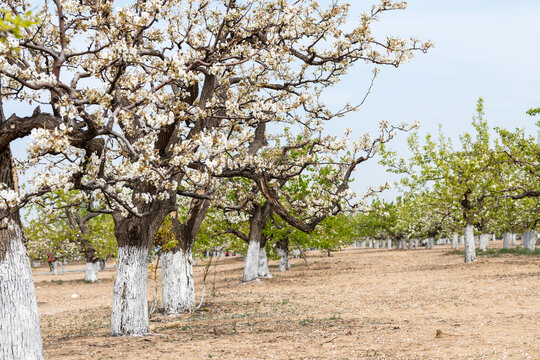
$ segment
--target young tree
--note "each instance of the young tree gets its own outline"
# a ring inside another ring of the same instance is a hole
[[[386,152],[383,162],[389,167],[389,171],[408,175],[402,181],[408,192],[415,194],[427,194],[434,199],[430,202],[438,207],[445,207],[447,212],[453,212],[452,217],[461,221],[465,227],[465,262],[475,261],[474,226],[480,216],[486,209],[488,201],[500,190],[499,185],[491,171],[494,163],[492,147],[490,143],[488,126],[483,117],[483,100],[479,98],[476,115],[473,119],[473,125],[476,133],[474,137],[467,133],[461,136],[461,149],[454,150],[450,139],[440,134],[438,141],[434,141],[430,135],[426,136],[425,145],[420,146],[416,135],[409,137],[409,147],[412,152],[412,157],[408,162],[403,159],[397,160],[394,153]]]
[[[92,199],[86,199],[82,193],[74,191],[66,193],[59,190],[40,197],[31,207],[26,219],[25,233],[28,238],[27,248],[32,257],[44,259],[48,252],[56,257],[65,260],[78,260],[83,259],[86,263],[86,269],[84,281],[91,282],[97,282],[100,262],[104,262],[109,256],[116,256],[117,250],[112,219],[109,214],[102,214],[99,206],[93,209],[91,205]]]

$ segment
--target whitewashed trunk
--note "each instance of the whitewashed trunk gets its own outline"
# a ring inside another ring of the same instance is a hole
[[[452,249],[457,249],[458,247],[458,236],[457,234],[453,234],[452,239]]]
[[[264,246],[260,246],[259,249],[258,271],[258,277],[261,278],[272,278],[272,276],[270,273],[268,263],[268,259],[266,249]]]
[[[0,230],[2,236],[10,237],[5,255],[0,254],[0,359],[9,360],[44,359],[37,305],[34,286],[30,264],[22,239],[22,231],[18,225],[13,224],[13,230]]]
[[[278,254],[280,258],[279,259],[279,270],[280,272],[284,272],[289,269],[290,269],[289,255],[287,251],[285,251],[282,249],[277,249]]]
[[[474,234],[473,225],[467,225],[465,228],[465,261],[466,263],[473,262],[477,260],[476,257],[475,245]]]
[[[459,243],[460,245],[464,245],[465,243],[465,236],[463,235],[459,237]]]
[[[368,244],[369,242],[369,248],[373,248],[373,241],[371,240],[369,240]]]
[[[387,248],[390,249],[392,248],[392,241],[393,240],[389,239],[387,241]]]
[[[378,241],[380,240],[375,240],[374,243],[374,247],[375,249],[379,249],[380,242]]]
[[[492,241],[495,242],[496,240],[496,235],[494,234],[492,234]]]
[[[195,297],[192,254],[191,249],[185,251],[180,248],[176,251],[172,251],[164,253],[161,260],[162,278],[162,301],[165,312],[169,314],[179,314],[187,311],[191,312],[195,306]]]
[[[410,239],[408,241],[408,250],[411,250],[413,246],[413,241],[414,240]]]
[[[512,246],[516,246],[517,245],[516,241],[516,237],[517,237],[515,233],[513,233],[511,238],[512,240]]]
[[[147,283],[148,269],[147,265],[148,249],[144,246],[123,246],[118,249],[117,271],[113,291],[114,297],[111,318],[111,334],[114,336],[122,336],[126,335],[135,336],[142,336],[150,333],[148,314],[147,289]]]
[[[86,269],[84,279],[85,282],[94,283],[98,281],[98,273],[100,266],[99,260],[95,262],[86,262]]]
[[[259,253],[260,243],[259,239],[251,239],[248,246],[248,250],[246,255],[244,267],[243,277],[242,282],[249,282],[254,280],[258,278],[259,258]]]
[[[532,231],[525,231],[525,232],[522,237],[522,239],[523,247],[528,250],[534,251],[535,250],[536,236],[536,232]]]
[[[415,241],[415,249],[418,249],[419,245],[419,240],[417,239],[413,240]]]
[[[491,236],[488,234],[481,234],[479,238],[479,250],[482,251],[486,251],[488,246],[489,240]]]
[[[512,234],[508,232],[505,232],[503,235],[503,249],[509,249],[511,248]]]
[[[361,248],[365,248],[366,246],[366,241],[364,240],[365,241],[361,241],[360,246]]]

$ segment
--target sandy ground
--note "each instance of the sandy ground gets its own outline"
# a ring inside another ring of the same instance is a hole
[[[464,264],[462,258],[447,246],[438,246],[433,250],[381,250],[351,248],[324,258],[317,252],[309,253],[309,267],[300,259],[292,259],[292,270],[279,274],[276,261],[271,263],[272,279],[246,284],[240,284],[243,264],[240,259],[222,258],[209,277],[205,302],[200,311],[176,317],[154,315],[151,320],[153,336],[133,338],[114,338],[109,336],[109,318],[112,302],[113,268],[100,273],[100,283],[87,285],[81,281],[83,273],[69,273],[65,275],[36,275],[35,280],[46,358],[51,359],[361,359],[540,359],[540,258],[508,255],[496,258],[479,257],[478,263]],[[203,265],[195,266],[197,298],[201,293]],[[149,299],[153,299],[156,282],[149,280]],[[36,274],[44,272],[42,268],[34,270]]]

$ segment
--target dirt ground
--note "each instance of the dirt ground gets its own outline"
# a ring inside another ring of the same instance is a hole
[[[433,250],[384,250],[349,248],[330,257],[321,257],[318,252],[308,253],[309,267],[300,259],[293,259],[291,271],[279,274],[276,261],[271,262],[272,279],[246,284],[240,284],[243,264],[240,258],[222,258],[209,276],[205,302],[200,311],[176,317],[155,315],[150,319],[153,336],[133,338],[114,338],[109,336],[109,317],[112,303],[113,269],[100,273],[99,284],[86,284],[81,281],[83,273],[69,273],[65,275],[36,275],[35,280],[46,358],[51,359],[373,359],[540,359],[540,258],[509,255],[488,258],[482,255],[474,264],[464,264],[461,256],[447,246],[438,246]],[[195,268],[197,301],[200,297],[203,268],[201,261]],[[154,296],[156,282],[149,280],[149,300]],[[44,272],[43,267],[34,273]]]

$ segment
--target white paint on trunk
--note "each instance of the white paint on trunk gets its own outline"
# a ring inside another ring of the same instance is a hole
[[[361,248],[365,248],[366,246],[366,241],[364,240],[365,241],[361,241],[360,246]]]
[[[284,272],[289,269],[290,269],[289,255],[287,251],[285,251],[282,249],[277,249],[278,254],[280,258],[279,261],[279,270],[280,272]]]
[[[503,249],[509,249],[511,248],[512,234],[508,232],[505,232],[503,235]]]
[[[371,240],[369,240],[369,248],[373,248],[373,241]]]
[[[415,239],[415,249],[418,249],[419,245],[419,240],[417,239]]]
[[[147,264],[148,250],[145,246],[140,247],[134,246],[121,246],[118,250],[117,272],[113,290],[114,297],[111,318],[111,332],[113,336],[122,336],[126,335],[135,336],[142,336],[150,333],[148,317],[147,286],[148,269]]]
[[[486,251],[488,246],[489,240],[491,236],[488,234],[481,234],[479,238],[479,250],[482,251]]]
[[[44,359],[35,291],[29,259],[26,254],[26,250],[22,242],[22,231],[18,225],[12,224],[14,230],[0,230],[10,237],[8,249],[4,257],[0,262],[0,359],[7,360]]]
[[[191,249],[184,252],[181,248],[174,252],[172,251],[164,253],[161,260],[162,278],[162,301],[165,312],[169,314],[179,314],[187,311],[191,312],[195,306],[195,297],[192,254]]]
[[[512,246],[516,246],[517,245],[516,241],[516,237],[517,237],[515,233],[513,234],[512,235]]]
[[[532,231],[525,231],[523,235],[522,236],[522,243],[524,248],[528,250],[534,251],[535,250],[536,236],[536,232]]]
[[[100,267],[100,265],[99,261],[95,261],[97,262],[86,262],[86,269],[84,279],[85,282],[94,283],[98,281],[98,271]]]
[[[465,236],[463,235],[461,236],[460,236],[459,240],[459,244],[462,245],[466,244],[465,243]]]
[[[272,276],[270,273],[268,263],[268,259],[266,249],[265,247],[259,246],[259,250],[258,271],[258,277],[261,278],[272,278]]]
[[[375,240],[374,243],[374,247],[375,249],[379,249],[380,244],[379,240]]]
[[[408,242],[408,250],[411,250],[413,246],[413,242],[412,239],[409,239]]]
[[[457,234],[453,234],[452,239],[452,249],[457,249],[458,247],[458,236]]]
[[[248,246],[248,250],[245,259],[243,278],[242,281],[245,282],[249,282],[254,280],[258,278],[258,273],[259,253],[260,243],[259,239],[251,239]]]
[[[387,248],[390,249],[392,248],[392,241],[393,240],[389,239],[387,241]]]
[[[465,228],[465,261],[466,263],[471,262],[473,262],[477,260],[476,258],[475,243],[473,225],[467,225]]]

